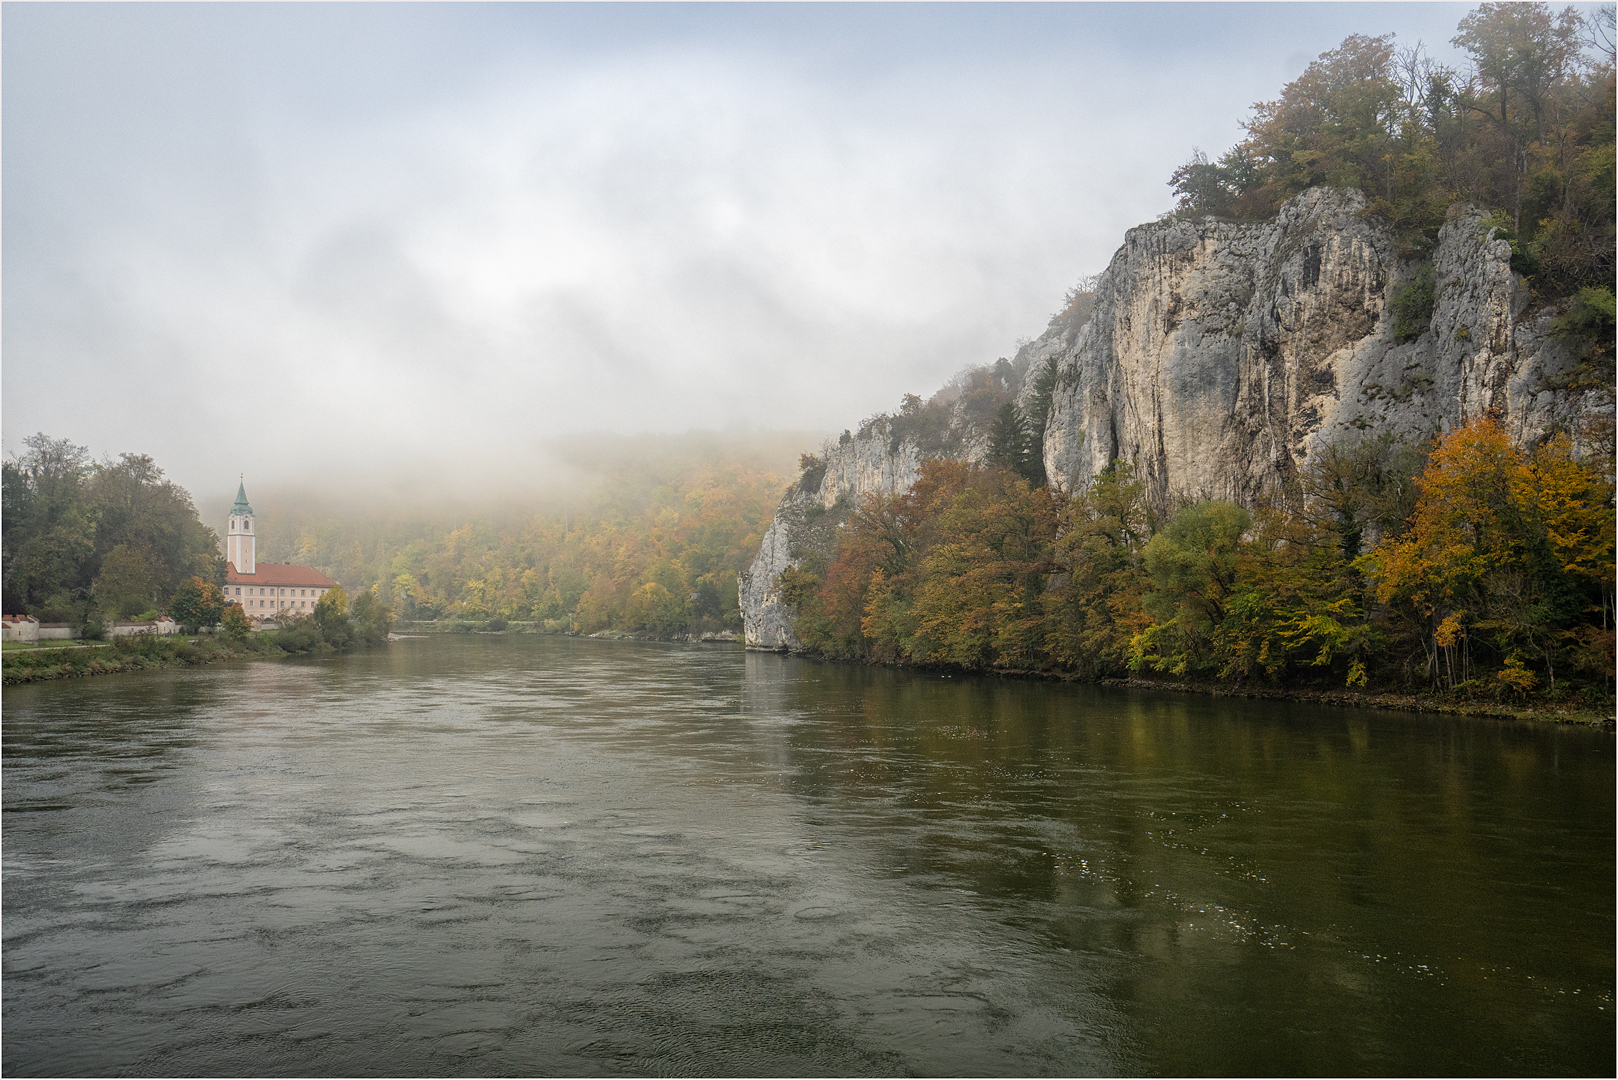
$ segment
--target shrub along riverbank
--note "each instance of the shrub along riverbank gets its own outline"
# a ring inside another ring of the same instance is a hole
[[[346,651],[355,647],[385,643],[391,630],[391,614],[367,594],[360,595],[350,609],[341,589],[333,589],[311,615],[285,617],[279,630],[247,633],[245,619],[225,618],[223,632],[213,635],[168,637],[144,636],[120,637],[107,646],[5,652],[1,680],[5,685],[204,664],[240,658],[271,658]],[[231,605],[225,613],[240,615],[240,609]]]

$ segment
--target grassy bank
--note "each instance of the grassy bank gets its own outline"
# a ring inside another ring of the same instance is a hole
[[[125,637],[100,647],[56,648],[5,652],[0,682],[6,685],[117,673],[199,665],[239,658],[269,658],[337,651],[323,642],[307,643],[306,639],[289,639],[279,632],[253,634],[238,642],[224,637]]]
[[[57,640],[53,639],[39,642],[29,642],[7,641],[0,644],[0,649],[7,653],[14,652],[37,651],[68,648],[106,647],[107,643],[103,642],[74,639]]]

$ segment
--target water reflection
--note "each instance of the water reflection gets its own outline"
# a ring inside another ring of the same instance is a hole
[[[1132,956],[1109,993],[1127,1009],[1154,1068],[1170,1072],[1449,1071],[1465,1060],[1485,1069],[1556,1071],[1587,1054],[1609,1054],[1611,942],[1592,938],[1588,955],[1566,947],[1564,918],[1611,929],[1612,819],[1610,739],[1581,732],[1507,724],[1201,699],[805,664],[809,671],[785,681],[798,691],[797,710],[829,721],[793,729],[798,795],[835,805],[845,824],[858,824],[904,874],[991,900],[995,916],[1042,921],[1052,945],[1100,961]],[[1550,903],[1561,915],[1530,931]]]
[[[736,651],[553,639],[471,636],[407,641],[354,657],[101,679],[5,691],[4,1013],[7,1072],[834,1073],[1592,1072],[1611,1069],[1613,779],[1611,734],[846,667]]]

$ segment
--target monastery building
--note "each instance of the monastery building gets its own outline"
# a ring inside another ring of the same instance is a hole
[[[226,543],[227,564],[225,593],[228,601],[242,605],[245,614],[254,619],[275,619],[280,612],[309,613],[320,597],[338,584],[312,567],[257,562],[253,512],[247,501],[243,482],[231,510]]]

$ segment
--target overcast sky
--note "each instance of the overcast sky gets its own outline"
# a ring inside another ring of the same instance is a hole
[[[484,478],[543,467],[543,443],[576,433],[757,429],[839,430],[1038,335],[1072,283],[1105,267],[1126,229],[1170,208],[1167,175],[1198,146],[1217,155],[1240,137],[1239,120],[1349,33],[1393,33],[1444,58],[1466,4],[605,5],[36,4],[3,4],[3,443],[10,454],[35,430],[89,445],[97,455],[146,451],[199,498],[236,483],[303,483],[387,464]]]

